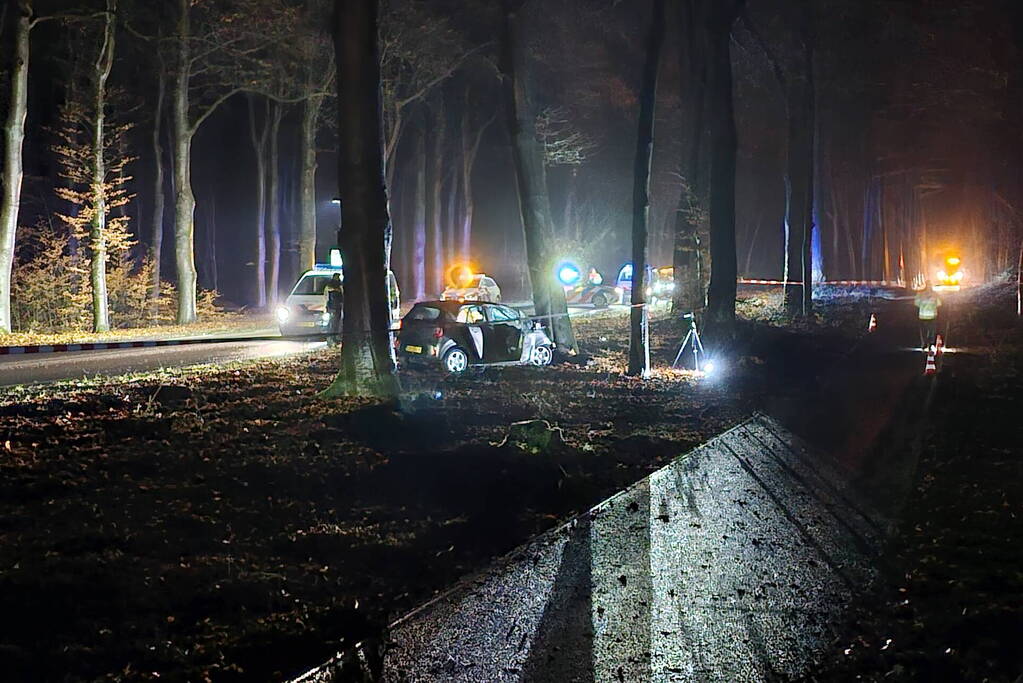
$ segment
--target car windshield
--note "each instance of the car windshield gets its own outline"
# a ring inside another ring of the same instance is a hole
[[[305,274],[295,286],[292,292],[295,295],[322,295],[325,288],[333,276],[332,274]]]

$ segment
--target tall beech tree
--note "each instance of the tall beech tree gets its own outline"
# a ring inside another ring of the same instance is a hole
[[[270,130],[270,112],[271,104],[268,98],[262,98],[253,93],[248,93],[246,97],[249,122],[249,132],[255,160],[256,182],[254,198],[257,207],[255,227],[256,259],[255,282],[258,308],[263,309],[267,306],[267,287],[266,278],[267,256],[266,232],[267,212],[267,159]],[[262,107],[256,104],[261,99]]]
[[[529,51],[520,27],[521,0],[502,0],[503,17],[498,69],[501,80],[501,99],[511,150],[516,180],[520,217],[523,227],[535,316],[550,316],[554,340],[563,352],[576,352],[576,344],[563,289],[556,285],[554,270],[556,258],[554,233],[549,200],[544,149],[536,134],[537,109],[526,80]]]
[[[746,0],[692,0],[702,4],[704,47],[707,57],[706,76],[707,82],[706,101],[710,133],[710,169],[709,205],[711,273],[707,301],[707,315],[712,334],[720,339],[730,336],[735,318],[735,302],[737,287],[737,265],[735,219],[735,199],[737,140],[733,96],[733,79],[730,46],[733,26]]]
[[[630,341],[627,374],[636,375],[646,371],[649,354],[643,328],[649,324],[649,312],[646,307],[648,222],[650,209],[650,175],[654,144],[654,116],[656,107],[660,58],[665,32],[665,0],[654,0],[652,4],[651,20],[646,43],[646,49],[639,100],[638,131],[633,183],[632,250],[633,272],[630,319]]]
[[[7,116],[3,128],[3,185],[0,200],[0,332],[11,332],[11,277],[15,253],[15,246],[23,176],[23,149],[28,102],[29,42],[31,30],[38,20],[33,17],[33,0],[17,0],[12,14],[13,34],[11,66],[9,76],[9,92]]]
[[[335,0],[334,31],[338,86],[346,95],[338,98],[339,184],[343,218],[338,241],[345,260],[345,309],[340,371],[333,383],[323,392],[324,396],[366,396],[387,399],[397,398],[399,387],[390,345],[390,316],[386,283],[386,236],[390,222],[385,179],[377,0]]]
[[[106,126],[107,84],[114,63],[117,0],[106,0],[106,9],[102,21],[100,48],[91,69],[92,121],[90,154],[91,170],[90,198],[92,211],[89,237],[90,257],[91,261],[90,276],[92,291],[93,331],[98,332],[108,331],[110,327],[106,273],[107,261],[107,219],[110,208],[106,158],[107,151]]]
[[[183,324],[196,321],[197,276],[194,247],[196,202],[192,184],[192,144],[202,124],[227,100],[251,87],[254,72],[259,73],[260,65],[254,60],[259,54],[259,45],[273,37],[249,31],[238,17],[245,6],[194,2],[190,0],[175,0],[172,32],[165,40],[171,54],[170,94],[174,199],[174,244],[178,299],[177,322]]]

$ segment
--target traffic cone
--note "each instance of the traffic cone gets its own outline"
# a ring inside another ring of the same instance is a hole
[[[942,335],[938,334],[936,337],[936,342],[935,346],[936,350],[936,355],[941,355],[943,352],[944,344]]]
[[[868,329],[868,333],[872,333],[876,330],[877,326],[877,322],[876,315],[872,313],[869,320]]]
[[[925,375],[933,375],[937,373],[936,360],[936,356],[934,347],[931,347],[928,352],[925,369]]]

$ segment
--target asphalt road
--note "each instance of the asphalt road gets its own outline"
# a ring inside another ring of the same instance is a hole
[[[324,342],[318,339],[309,341],[279,340],[239,340],[239,341],[163,347],[77,352],[63,352],[44,354],[0,356],[0,387],[37,384],[102,376],[111,376],[169,368],[176,368],[289,355],[323,348]],[[532,309],[532,302],[516,302],[510,304],[528,316]],[[595,309],[572,307],[572,315],[583,315]]]
[[[47,383],[100,376],[111,376],[169,368],[178,368],[207,364],[221,364],[229,362],[290,355],[322,348],[324,341],[261,340],[242,340],[233,342],[195,344],[176,346],[30,355],[0,356],[0,387]]]

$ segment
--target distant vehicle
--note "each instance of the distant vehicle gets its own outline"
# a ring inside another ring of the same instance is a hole
[[[590,268],[585,280],[583,279],[582,270],[570,261],[565,261],[558,265],[556,272],[558,281],[563,285],[567,304],[572,305],[591,305],[596,308],[603,308],[611,304],[623,303],[624,292],[620,288],[603,284],[603,278],[595,268]]]
[[[330,315],[325,309],[324,289],[335,274],[340,274],[343,282],[343,265],[316,264],[314,268],[303,273],[283,303],[276,309],[275,314],[281,334],[285,336],[324,334],[329,330]],[[394,273],[388,270],[387,279],[388,295],[392,320],[398,320],[400,316],[400,294]]]
[[[952,254],[944,257],[936,274],[934,289],[940,291],[959,291],[963,280],[962,262],[958,255]]]
[[[653,269],[650,274],[650,284],[647,290],[647,297],[653,302],[671,300],[675,288],[674,275],[674,269],[670,265]]]
[[[595,308],[604,308],[612,304],[619,304],[624,303],[624,292],[621,288],[608,285],[587,283],[577,285],[573,287],[565,286],[566,302],[570,305],[591,305]]]
[[[448,373],[461,374],[471,367],[517,365],[547,366],[552,363],[554,344],[540,324],[523,318],[512,308],[487,302],[463,302],[447,300],[417,303],[402,320],[394,343],[402,363],[439,362]]]
[[[633,280],[633,274],[634,268],[632,262],[627,262],[620,267],[616,282],[616,286],[622,289],[625,295],[626,299],[631,299]],[[655,270],[655,269],[648,265],[646,269],[647,274],[646,279],[648,283],[647,295],[648,297],[657,295],[653,288],[656,283],[661,282],[663,291],[664,276],[658,276],[658,271],[665,270],[669,272],[666,279],[673,282],[671,273],[674,272],[672,268],[668,267]]]
[[[497,303],[501,302],[501,290],[494,279],[484,274],[471,272],[458,276],[456,280],[448,285],[441,295],[441,300],[464,301],[479,301]]]

